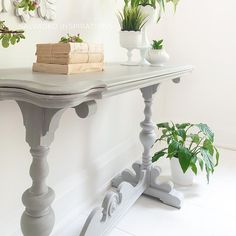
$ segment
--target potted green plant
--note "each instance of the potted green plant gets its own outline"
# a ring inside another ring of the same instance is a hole
[[[163,39],[159,40],[153,40],[153,44],[152,42],[151,47],[148,51],[147,56],[146,54],[146,59],[151,65],[156,66],[164,66],[167,61],[169,60],[169,56],[166,51],[163,45]]]
[[[128,60],[126,64],[127,65],[133,65],[132,58],[132,50],[141,46],[142,40],[141,30],[145,24],[146,22],[146,16],[141,12],[140,8],[131,6],[127,6],[128,2],[126,2],[125,7],[124,5],[123,12],[118,13],[118,19],[121,27],[120,38],[120,43],[122,47],[127,49],[128,50],[127,57],[128,55]]]
[[[142,43],[142,47],[147,47],[150,45],[150,41],[148,40],[147,31],[147,29],[146,31],[148,25],[155,22],[155,18],[157,23],[161,18],[162,14],[165,10],[166,6],[166,4],[171,3],[173,3],[175,10],[179,0],[125,0],[131,3],[129,4],[134,7],[135,6],[140,8],[143,14],[147,16],[147,24],[146,22],[144,29],[143,27]]]
[[[161,136],[155,142],[164,142],[165,146],[163,149],[155,153],[152,159],[154,163],[162,157],[170,158],[171,164],[172,178],[175,183],[182,185],[191,185],[193,182],[193,174],[197,175],[199,167],[203,171],[205,168],[208,184],[209,182],[210,174],[213,174],[215,168],[218,164],[219,160],[219,153],[217,149],[214,145],[214,134],[206,124],[195,124],[185,123],[181,124],[167,123],[161,123],[156,125],[161,131]]]

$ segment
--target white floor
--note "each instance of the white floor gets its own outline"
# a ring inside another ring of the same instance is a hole
[[[236,152],[224,150],[221,150],[221,162],[215,173],[212,177],[209,185],[207,185],[204,176],[202,176],[196,180],[194,186],[186,188],[176,187],[185,194],[184,204],[181,210],[178,210],[162,204],[154,199],[143,197],[140,198],[135,205],[122,220],[114,231],[109,236],[157,236],[161,235],[168,236],[201,236],[236,236]],[[163,169],[165,175],[168,175],[169,169],[164,162]]]
[[[144,196],[140,198],[109,236],[196,236],[236,236],[236,152],[225,150],[221,150],[221,159],[220,164],[216,171],[212,177],[209,185],[207,185],[205,175],[198,177],[192,187],[181,187],[175,186],[178,190],[183,192],[185,196],[184,204],[180,210],[165,205],[155,199],[149,198]],[[77,219],[73,222],[62,232],[60,230],[60,236],[78,236],[78,227],[82,227],[84,220],[88,215],[87,213],[79,220]],[[169,166],[168,161],[163,161],[159,164],[162,168],[162,173],[163,179],[170,179]]]

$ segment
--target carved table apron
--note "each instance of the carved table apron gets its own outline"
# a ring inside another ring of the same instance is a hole
[[[140,134],[140,139],[144,149],[142,157],[142,163],[137,162],[133,164],[134,174],[128,170],[124,171],[111,181],[114,189],[107,193],[101,206],[93,210],[85,223],[80,236],[100,236],[107,235],[120,219],[142,194],[145,194],[159,199],[166,204],[179,208],[181,207],[182,195],[175,191],[171,182],[165,183],[158,183],[157,178],[160,174],[160,168],[152,166],[150,150],[156,139],[154,129],[154,125],[151,119],[152,115],[151,106],[152,106],[153,96],[156,92],[160,83],[166,80],[172,80],[177,83],[182,76],[192,71],[192,66],[172,66],[160,68],[154,67],[127,67],[113,64],[105,66],[105,71],[101,73],[93,73],[67,76],[33,73],[28,69],[22,69],[0,70],[0,100],[15,100],[19,106],[22,113],[25,129],[26,127],[26,140],[30,147],[30,151],[33,158],[32,164],[30,168],[30,175],[32,179],[32,186],[24,192],[22,199],[25,209],[21,219],[21,228],[24,236],[50,236],[54,225],[55,217],[51,205],[55,196],[53,189],[47,186],[46,179],[49,173],[47,158],[50,146],[53,141],[55,132],[58,127],[61,116],[68,108],[74,108],[80,118],[85,118],[96,111],[96,100],[127,92],[136,89],[140,89],[144,99],[145,107],[144,113],[145,118],[141,125],[142,130]]]

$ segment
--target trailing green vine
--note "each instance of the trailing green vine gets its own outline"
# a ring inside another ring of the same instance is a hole
[[[1,43],[4,48],[8,48],[10,45],[14,45],[18,43],[23,39],[25,39],[24,32],[24,30],[12,30],[8,28],[5,24],[5,21],[0,21],[0,39]],[[24,11],[34,11],[39,5],[39,4],[38,0],[21,0],[20,2],[16,4],[16,7],[21,8],[23,8]]]
[[[20,42],[21,39],[25,39],[24,32],[23,30],[11,30],[5,25],[5,21],[0,21],[0,40],[4,48],[8,48],[10,45],[15,45],[15,44]]]

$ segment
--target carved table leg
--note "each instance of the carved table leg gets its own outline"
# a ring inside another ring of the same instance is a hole
[[[152,120],[152,111],[151,109],[153,100],[153,96],[157,91],[158,85],[142,88],[141,90],[145,104],[145,108],[144,112],[145,116],[145,120],[141,124],[142,130],[140,134],[140,140],[144,147],[143,157],[142,160],[142,164],[137,162],[133,164],[133,168],[136,174],[134,175],[130,170],[126,170],[112,180],[112,185],[115,187],[119,186],[122,182],[126,182],[131,183],[134,187],[138,183],[137,174],[142,170],[147,170],[147,179],[148,187],[143,194],[151,196],[157,198],[166,204],[180,209],[182,203],[183,197],[181,193],[176,191],[172,182],[170,181],[166,183],[161,183],[157,180],[161,172],[160,168],[152,166],[152,160],[151,149],[156,139],[155,131],[154,130],[155,126]]]
[[[151,149],[156,139],[154,128],[155,126],[151,119],[152,115],[151,106],[152,106],[153,96],[157,91],[158,85],[154,85],[141,89],[145,103],[145,108],[144,112],[145,116],[145,120],[141,124],[142,130],[140,134],[140,139],[144,149],[142,160],[142,164],[138,162],[134,163],[133,166],[134,171],[126,170],[112,180],[112,186],[118,188],[109,192],[108,192],[101,206],[93,210],[87,219],[80,236],[102,236],[107,235],[116,224],[142,194],[152,196],[159,199],[166,204],[179,208],[181,205],[182,195],[173,189],[173,185],[171,182],[165,183],[160,183],[156,180],[160,173],[160,168],[152,166],[152,160]]]
[[[183,198],[182,194],[174,190],[174,186],[172,182],[164,183],[158,183],[156,180],[160,173],[160,168],[152,166],[152,160],[151,149],[155,142],[156,138],[155,132],[154,130],[155,126],[152,120],[152,111],[151,109],[153,101],[153,96],[157,91],[158,85],[152,86],[141,89],[145,104],[145,108],[144,112],[145,116],[145,120],[141,124],[142,130],[140,134],[140,139],[144,147],[143,160],[141,168],[142,169],[148,170],[149,174],[147,179],[149,188],[143,193],[159,199],[164,203],[179,208],[181,207],[181,202]]]
[[[21,228],[24,236],[49,236],[53,228],[55,219],[53,209],[52,211],[51,204],[54,199],[54,191],[46,185],[46,179],[49,173],[49,169],[47,161],[47,155],[49,151],[49,147],[54,138],[54,134],[58,126],[60,118],[64,111],[61,109],[51,109],[43,108],[24,102],[17,102],[21,110],[26,130],[26,140],[31,148],[30,152],[31,152],[33,159],[30,171],[30,175],[32,179],[32,186],[24,192],[22,199],[23,203],[26,207],[21,219]]]

